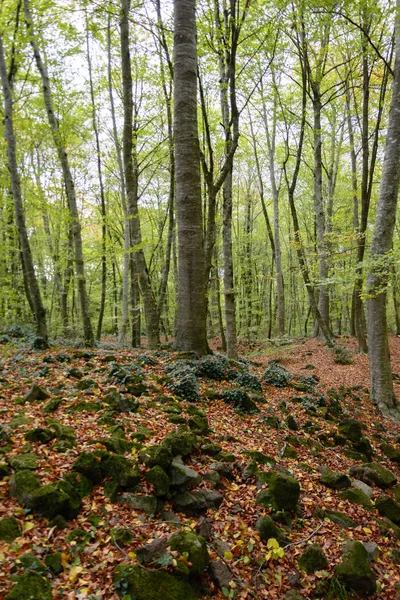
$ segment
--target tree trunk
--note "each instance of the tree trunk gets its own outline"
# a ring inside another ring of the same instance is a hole
[[[396,217],[397,202],[400,179],[400,0],[396,1],[396,49],[392,95],[389,117],[383,168],[376,216],[370,254],[372,263],[367,280],[367,318],[370,371],[370,397],[384,415],[393,418],[400,419],[400,413],[394,393],[389,350],[386,308],[387,286],[390,270],[390,253],[392,246],[394,228]]]
[[[42,339],[41,346],[48,347],[48,334],[45,308],[42,302],[39,285],[37,279],[34,266],[26,227],[16,153],[16,143],[13,125],[13,118],[12,114],[13,106],[11,91],[4,54],[2,36],[0,36],[0,75],[2,84],[4,99],[4,132],[7,148],[8,168],[10,173],[11,185],[16,220],[21,250],[21,254],[24,277],[26,277],[27,296],[32,308],[36,324],[36,330],[37,336]]]
[[[206,303],[205,256],[203,243],[200,162],[197,117],[197,58],[195,0],[174,0],[174,119],[176,182],[176,198],[179,260],[178,265],[178,302],[177,327],[175,345],[176,349],[186,351],[195,351],[201,356],[207,353],[206,330]]]
[[[138,207],[138,170],[136,141],[137,143],[137,123],[133,123],[133,106],[132,83],[129,30],[129,22],[130,0],[121,0],[121,12],[120,29],[124,116],[123,141],[123,157],[128,210],[131,232],[131,241],[135,257],[134,264],[139,282],[140,291],[142,295],[147,329],[148,346],[153,349],[158,347],[160,343],[159,334],[159,316],[155,298],[152,290],[144,252],[141,246],[142,242],[141,228]]]
[[[37,67],[41,77],[42,83],[44,102],[50,127],[62,169],[65,188],[68,200],[69,209],[71,213],[71,225],[73,233],[75,252],[75,265],[76,271],[78,292],[81,310],[85,344],[89,346],[94,346],[94,337],[91,322],[86,285],[82,243],[81,230],[74,183],[70,167],[67,153],[60,135],[56,116],[54,112],[50,84],[46,66],[43,61],[41,55],[34,31],[32,17],[29,6],[29,0],[24,0],[24,13],[30,41],[33,51]]]

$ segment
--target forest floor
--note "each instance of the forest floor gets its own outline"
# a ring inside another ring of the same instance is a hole
[[[391,471],[400,482],[400,463],[389,459],[381,449],[386,442],[400,454],[400,425],[383,419],[368,399],[368,357],[357,354],[354,340],[344,338],[339,342],[351,351],[353,364],[336,364],[334,355],[319,340],[302,340],[278,347],[263,345],[239,348],[249,361],[245,368],[262,382],[262,393],[250,394],[260,412],[245,415],[224,400],[226,392],[235,388],[236,382],[197,376],[199,399],[190,403],[178,396],[172,383],[173,363],[180,358],[170,351],[129,350],[106,344],[93,351],[64,345],[41,351],[32,350],[22,339],[0,344],[0,479],[0,535],[2,518],[15,517],[20,531],[13,541],[0,541],[0,598],[6,598],[21,574],[35,570],[50,582],[52,598],[117,600],[120,596],[113,580],[115,568],[121,563],[138,564],[138,548],[155,539],[187,528],[207,527],[209,557],[230,569],[230,581],[224,585],[206,571],[200,596],[221,599],[227,597],[270,599],[289,598],[353,598],[334,570],[341,561],[343,544],[347,539],[377,544],[379,554],[370,565],[377,579],[377,594],[370,597],[391,600],[398,598],[400,542],[400,529],[387,523],[375,507],[375,501],[384,494],[400,502],[400,485],[383,490],[371,484],[371,508],[345,500],[340,491],[321,483],[321,467],[348,475],[350,468],[368,461],[338,434],[338,424],[348,416],[362,423],[373,452],[372,460]],[[198,485],[200,489],[210,489],[211,480],[223,497],[221,505],[201,514],[186,514],[175,507],[167,494],[154,515],[148,507],[144,511],[125,503],[102,482],[96,482],[91,492],[84,496],[78,514],[69,520],[41,516],[40,510],[29,510],[29,500],[18,502],[15,497],[15,472],[21,469],[20,456],[36,454],[29,468],[40,480],[41,486],[56,482],[72,471],[81,452],[117,451],[138,466],[140,480],[139,495],[154,498],[152,485],[145,477],[148,468],[140,458],[140,451],[162,442],[166,434],[192,425],[193,405],[202,409],[208,420],[209,432],[198,436],[184,463],[202,476],[215,469],[219,474],[219,481],[206,476]],[[268,505],[262,506],[257,498],[272,470],[292,475],[300,484],[301,492],[296,511],[276,514]],[[273,385],[261,379],[270,360],[275,359],[300,381],[299,375],[317,376],[318,382],[312,393]],[[132,411],[110,411],[110,388],[133,400],[127,381],[115,365],[130,373],[141,373],[143,388]],[[277,523],[287,540],[281,553],[256,530],[257,518],[270,514],[286,523]],[[310,543],[319,543],[328,559],[327,565],[309,574],[299,568],[298,559]],[[393,372],[400,375],[400,339],[393,336],[390,341]],[[355,521],[344,527],[328,518],[325,510],[340,511]],[[328,390],[334,388],[340,413],[332,414],[323,399]],[[174,575],[177,552],[153,565]],[[51,440],[27,441],[38,427],[51,432]],[[46,398],[31,400],[26,396],[34,383],[45,391]],[[132,539],[116,541],[115,528],[129,529]],[[56,552],[62,566],[52,571],[46,558]],[[394,376],[395,391],[400,399],[400,377]],[[76,439],[68,435],[57,423],[72,428]],[[221,453],[211,451],[214,443],[222,447]]]

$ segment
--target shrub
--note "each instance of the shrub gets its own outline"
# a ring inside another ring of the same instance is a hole
[[[332,350],[333,356],[334,354],[334,359],[335,363],[346,365],[353,364],[352,354],[350,350],[344,346],[336,345]]]
[[[276,387],[283,387],[287,386],[289,382],[292,378],[292,376],[283,366],[279,364],[275,361],[271,361],[268,366],[265,370],[262,376],[262,380]]]
[[[236,377],[235,382],[238,386],[257,392],[262,392],[262,387],[261,382],[257,376],[248,372],[242,372]]]

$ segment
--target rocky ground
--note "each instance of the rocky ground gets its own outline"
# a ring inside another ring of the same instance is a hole
[[[307,340],[280,347],[243,347],[240,361],[229,361],[218,353],[200,360],[167,349],[157,352],[123,350],[109,344],[93,351],[65,345],[41,351],[32,350],[25,340],[5,335],[0,342],[0,598],[66,599],[183,600],[198,598],[277,598],[281,599],[374,597],[386,600],[400,598],[400,426],[380,417],[368,399],[368,358],[357,355],[352,341],[342,339],[338,353],[329,352],[321,341]],[[391,339],[395,387],[399,393],[400,339]]]

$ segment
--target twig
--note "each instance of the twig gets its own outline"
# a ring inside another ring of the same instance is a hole
[[[311,539],[325,524],[324,522],[321,522],[315,530],[307,537],[296,542],[293,542],[289,543],[283,547],[283,551],[290,547],[293,546],[301,545]]]

